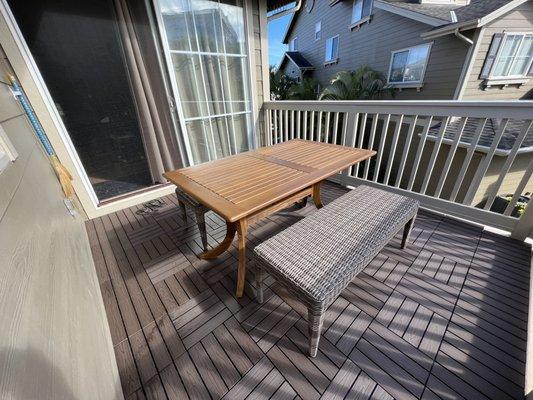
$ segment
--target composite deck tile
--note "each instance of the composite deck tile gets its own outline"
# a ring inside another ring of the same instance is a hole
[[[241,298],[235,298],[237,255],[235,246],[216,260],[201,260],[196,256],[202,251],[200,236],[191,211],[185,224],[174,196],[165,196],[163,207],[148,215],[137,215],[138,206],[86,222],[87,231],[108,320],[123,391],[126,399],[328,399],[518,399],[523,397],[531,251],[529,245],[484,231],[477,227],[420,209],[408,247],[400,250],[401,234],[397,235],[327,310],[317,358],[307,358],[307,310],[294,296],[269,277],[265,280],[265,303],[255,302],[253,266],[250,262],[245,295]],[[249,228],[248,258],[254,246],[316,210],[310,201],[304,209],[288,208]],[[206,217],[208,241],[213,246],[225,237],[225,222],[212,211]],[[323,200],[326,204],[344,193],[347,189],[326,182],[323,189]]]

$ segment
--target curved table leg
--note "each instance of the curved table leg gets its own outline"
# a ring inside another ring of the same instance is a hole
[[[236,294],[237,298],[243,297],[245,283],[246,269],[246,236],[248,225],[247,221],[244,219],[237,221],[238,241],[239,259],[237,279],[237,289]]]
[[[213,259],[217,257],[229,248],[234,238],[236,231],[235,224],[228,222],[226,222],[227,229],[225,238],[218,246],[199,255],[199,258],[204,259]]]
[[[320,190],[321,182],[319,182],[313,185],[312,193],[312,196],[314,203],[318,210],[319,209],[323,207],[323,205],[320,196]]]

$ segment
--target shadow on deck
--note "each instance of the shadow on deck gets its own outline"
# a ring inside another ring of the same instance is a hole
[[[258,305],[253,299],[253,270],[249,268],[246,296],[238,300],[234,297],[237,256],[235,248],[214,261],[201,261],[195,255],[201,251],[201,240],[192,215],[185,227],[173,195],[162,199],[165,204],[150,215],[137,215],[135,207],[87,222],[87,229],[109,323],[125,398],[215,399],[274,398],[330,399],[337,398],[407,399],[416,398],[523,399],[529,281],[531,250],[526,244],[485,232],[481,228],[424,211],[419,212],[408,249],[399,250],[399,234],[350,285],[330,308],[327,313],[317,359],[306,358],[306,311],[269,278],[264,305]],[[251,247],[315,210],[312,203],[302,210],[281,212],[251,227],[248,237]],[[225,224],[216,214],[208,213],[207,218],[209,241],[214,244],[225,236]],[[339,185],[327,184],[322,191],[325,204],[345,192]]]

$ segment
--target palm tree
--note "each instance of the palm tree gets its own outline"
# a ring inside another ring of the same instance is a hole
[[[295,80],[286,75],[280,71],[276,69],[276,67],[271,65],[269,68],[270,80],[270,94],[271,100],[286,100],[288,97],[289,90],[296,82]]]
[[[300,83],[292,86],[289,91],[288,98],[291,100],[317,100],[318,96],[319,80],[312,78],[304,78]]]
[[[329,86],[325,88],[320,97],[321,100],[347,100],[370,99],[374,99],[381,96],[387,90],[386,85],[386,80],[384,75],[368,66],[364,65],[353,71],[341,71],[336,74],[331,81]],[[391,89],[391,94],[393,93]]]

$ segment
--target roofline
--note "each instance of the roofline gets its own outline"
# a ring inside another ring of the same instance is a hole
[[[380,9],[386,11],[402,16],[406,18],[412,19],[417,21],[434,27],[443,25],[450,22],[448,21],[433,17],[414,11],[395,6],[395,5],[378,0],[373,3],[375,7]]]
[[[462,22],[449,24],[438,29],[420,34],[422,38],[429,39],[453,33],[457,30],[467,30],[481,27],[491,22],[505,14],[511,11],[518,6],[529,1],[527,0],[513,0],[489,14],[488,14],[481,18]]]
[[[313,70],[316,68],[314,67],[303,67],[303,68],[299,66],[298,65],[290,56],[287,51],[286,53],[285,51],[284,55],[281,60],[278,67],[278,71],[282,66],[285,59],[287,58],[291,61],[297,66],[300,71],[304,71]]]

